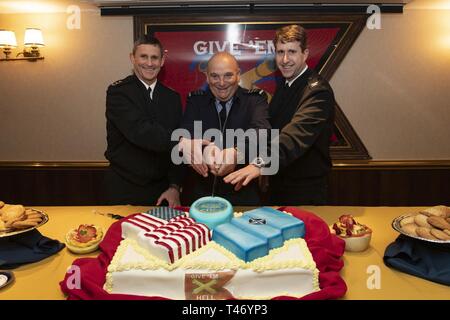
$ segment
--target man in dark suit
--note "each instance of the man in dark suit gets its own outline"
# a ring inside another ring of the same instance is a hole
[[[163,47],[157,38],[145,37],[135,42],[130,58],[135,73],[110,85],[107,91],[106,106],[107,130],[107,148],[105,155],[110,164],[105,180],[108,204],[158,205],[165,201],[171,206],[179,205],[181,179],[178,175],[177,167],[173,165],[170,156],[170,152],[173,146],[171,139],[172,131],[180,125],[182,111],[180,95],[156,80],[158,75],[164,63]]]
[[[235,57],[225,51],[214,54],[208,62],[206,75],[209,88],[205,91],[200,90],[191,93],[187,100],[187,104],[181,127],[185,129],[189,134],[181,138],[179,148],[194,170],[189,170],[187,180],[190,184],[188,188],[184,188],[183,199],[186,204],[190,204],[200,197],[214,195],[224,197],[234,205],[260,205],[260,199],[258,187],[254,182],[238,192],[223,182],[223,176],[233,171],[239,163],[249,163],[251,155],[257,156],[257,150],[251,150],[252,139],[246,139],[235,131],[238,143],[233,139],[228,139],[225,131],[230,129],[251,132],[257,137],[260,129],[269,129],[267,95],[261,90],[249,90],[239,87],[240,75],[240,70]],[[218,133],[213,142],[203,140],[205,132],[210,131],[217,128]],[[195,121],[201,125],[200,136],[195,136]],[[209,144],[203,153],[202,145]],[[258,148],[253,143],[252,148]]]
[[[276,63],[285,80],[279,84],[269,106],[270,120],[273,129],[280,129],[279,140],[279,172],[269,178],[269,200],[272,205],[321,205],[327,203],[327,177],[331,167],[331,160],[329,151],[330,141],[333,129],[335,100],[333,92],[328,82],[307,66],[306,62],[308,55],[306,32],[300,25],[290,25],[277,30],[275,39],[276,57]],[[235,185],[237,190],[261,175],[261,169],[250,165],[225,177],[224,181]]]

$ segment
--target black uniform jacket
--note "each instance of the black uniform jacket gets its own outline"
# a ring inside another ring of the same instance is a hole
[[[279,148],[280,172],[272,178],[271,186],[291,187],[301,186],[305,180],[325,178],[332,167],[329,149],[331,136],[333,131],[335,102],[333,91],[327,81],[314,71],[308,68],[288,89],[282,84],[278,86],[269,107],[271,125],[275,129],[280,129]]]
[[[181,99],[179,94],[157,81],[151,101],[144,85],[134,74],[111,85],[107,90],[106,107],[107,129],[107,149],[104,156],[109,160],[111,168],[124,179],[139,186],[158,184],[166,180],[165,184],[174,183],[181,184],[170,157],[170,151],[174,144],[171,140],[172,131],[180,125],[182,114]]]
[[[225,129],[242,129],[245,131],[250,128],[257,129],[270,129],[270,124],[268,120],[268,110],[267,97],[264,91],[256,90],[249,90],[239,87],[234,96],[232,106],[228,114],[225,124]],[[191,136],[187,138],[199,138],[194,136],[194,121],[201,121],[202,125],[202,134],[209,129],[220,129],[220,118],[215,105],[215,98],[209,89],[206,91],[198,91],[192,92],[188,98],[185,112],[183,116],[182,127],[188,130]],[[257,185],[253,183],[237,192],[233,191],[234,185],[223,183],[223,177],[216,177],[215,195],[224,197],[233,203],[233,205],[258,204],[259,200]],[[199,197],[211,195],[215,176],[209,173],[207,178],[202,177],[192,169],[188,169],[188,176],[186,180],[189,185],[184,187],[185,199],[188,204]],[[229,141],[224,141],[224,148],[233,146],[233,142]],[[249,159],[247,154],[246,160],[248,164]],[[246,150],[240,150],[244,155]],[[236,168],[244,167],[243,164]]]

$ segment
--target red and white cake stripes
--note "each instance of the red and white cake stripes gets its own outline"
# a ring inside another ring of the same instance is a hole
[[[211,240],[211,233],[207,226],[200,223],[196,223],[194,219],[184,216],[178,216],[168,221],[163,220],[146,214],[140,214],[126,220],[122,224],[122,237],[136,240],[140,245],[148,250],[153,255],[169,263],[173,263],[178,260],[205,245]]]
[[[166,220],[160,219],[151,215],[145,213],[141,213],[127,219],[121,224],[122,230],[122,238],[129,238],[138,241],[138,235],[142,232],[150,232],[168,223]]]

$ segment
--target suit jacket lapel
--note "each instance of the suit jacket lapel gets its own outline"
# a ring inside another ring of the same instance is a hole
[[[152,97],[152,102],[154,106],[158,106],[161,96],[161,86],[162,86],[160,82],[158,80],[157,83],[156,83]]]

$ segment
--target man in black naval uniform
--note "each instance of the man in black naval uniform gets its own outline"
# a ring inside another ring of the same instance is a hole
[[[226,135],[222,136],[223,143],[215,142],[206,147],[202,157],[201,145],[210,142],[202,140],[205,132],[210,129],[218,129],[222,132],[229,129],[241,129],[245,131],[253,128],[258,135],[259,129],[269,129],[267,95],[261,90],[249,90],[239,87],[240,75],[240,70],[235,57],[225,51],[213,55],[208,62],[206,75],[209,88],[205,91],[193,91],[188,98],[186,108],[181,127],[189,132],[190,136],[181,138],[179,148],[186,158],[186,151],[192,145],[193,153],[200,154],[196,162],[192,154],[191,165],[194,170],[188,170],[187,180],[191,185],[184,187],[183,202],[189,204],[200,197],[214,195],[224,197],[234,205],[260,205],[260,197],[257,184],[253,183],[238,192],[234,190],[233,186],[228,185],[223,182],[223,176],[233,171],[236,167],[237,162],[251,161],[250,157],[249,146],[251,142],[247,141],[240,150],[233,139],[226,139]],[[202,128],[201,132],[202,137],[195,137],[194,121],[200,121]]]
[[[327,203],[327,177],[332,165],[329,151],[330,141],[333,129],[335,101],[333,92],[328,82],[307,66],[306,62],[308,55],[306,32],[300,25],[290,25],[277,30],[275,39],[276,57],[276,63],[284,78],[283,82],[279,84],[269,106],[270,120],[273,129],[280,129],[279,142],[279,172],[269,178],[269,200],[272,205],[322,205]],[[224,181],[236,185],[236,190],[245,185],[251,180],[261,175],[261,169],[254,166],[248,166],[225,177]]]
[[[170,152],[174,145],[171,141],[172,131],[180,125],[182,114],[181,99],[179,94],[157,81],[157,76],[164,63],[163,47],[157,38],[145,37],[135,42],[130,58],[135,73],[110,85],[107,91],[106,106],[107,130],[107,149],[104,156],[111,162],[105,178],[105,186],[108,204],[158,205],[165,201],[171,206],[179,205],[181,179],[178,175],[177,168],[171,163]]]

